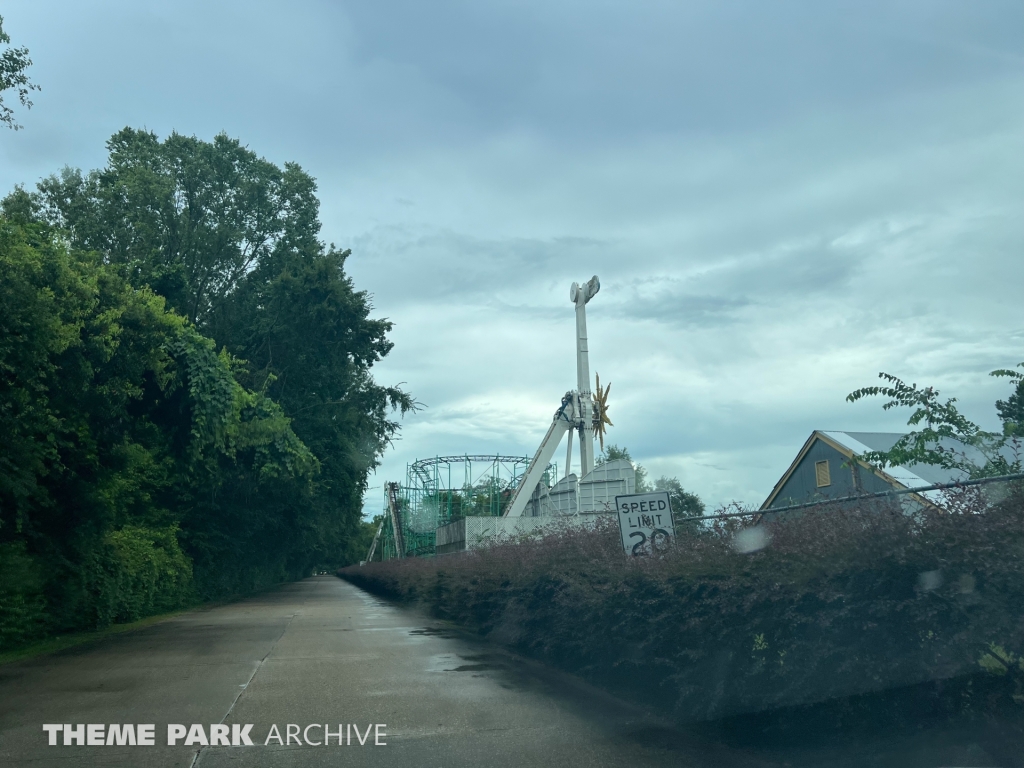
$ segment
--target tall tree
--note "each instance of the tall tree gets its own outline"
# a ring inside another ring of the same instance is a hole
[[[233,376],[237,364],[147,288],[134,288],[93,254],[68,253],[62,236],[42,225],[23,222],[25,194],[5,199],[0,224],[0,408],[0,560],[22,563],[0,583],[0,646],[13,626],[15,635],[33,634],[25,624],[25,605],[37,604],[44,581],[49,627],[62,631],[129,619],[191,600],[194,562],[201,594],[228,593],[293,576],[311,564],[303,541],[290,531],[318,466],[278,406],[262,394],[245,390]],[[256,573],[247,586],[238,581],[245,568]]]
[[[215,323],[220,336],[232,351],[249,362],[247,380],[253,388],[267,392],[293,419],[294,427],[324,464],[323,487],[327,497],[354,507],[360,506],[367,475],[399,426],[387,416],[391,410],[414,407],[410,397],[398,388],[377,386],[369,369],[393,348],[386,335],[392,327],[390,321],[370,319],[371,304],[365,292],[357,291],[343,269],[348,252],[329,249],[312,255],[288,258],[273,279],[264,279],[262,270],[225,301]]]
[[[209,142],[175,133],[161,140],[151,132],[126,128],[108,140],[109,160],[103,169],[86,173],[68,168],[42,181],[33,194],[18,189],[6,201],[11,215],[52,228],[75,253],[93,253],[110,270],[138,290],[152,290],[219,349],[237,382],[257,400],[243,408],[244,417],[292,430],[319,470],[310,474],[307,487],[264,482],[277,464],[259,464],[262,454],[275,449],[274,440],[212,456],[202,464],[209,493],[191,495],[181,519],[182,537],[196,560],[197,579],[212,594],[257,587],[272,567],[281,579],[317,564],[331,565],[346,557],[352,540],[361,537],[361,500],[367,476],[400,426],[392,414],[416,407],[411,397],[399,388],[377,385],[370,368],[391,350],[389,321],[373,318],[369,295],[357,290],[344,270],[347,253],[321,243],[315,181],[294,163],[277,166],[223,134]],[[266,570],[252,565],[251,552],[280,552],[283,560],[268,559]]]
[[[69,167],[39,184],[39,199],[48,222],[67,231],[74,249],[98,251],[135,285],[147,285],[166,297],[174,309],[204,329],[214,311],[254,271],[275,274],[286,257],[321,251],[315,181],[294,164],[286,164],[283,170],[221,133],[211,143],[174,133],[162,142],[151,132],[126,128],[108,140],[109,159],[106,169],[85,174]]]
[[[700,516],[704,514],[706,506],[697,494],[685,490],[677,477],[660,476],[654,483],[654,490],[668,492],[674,521],[678,524],[681,519]]]

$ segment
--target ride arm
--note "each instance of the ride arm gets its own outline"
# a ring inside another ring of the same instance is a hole
[[[402,529],[399,511],[399,484],[394,482],[385,483],[389,512],[391,518],[397,554],[397,558],[401,559],[405,557],[405,549],[404,534]]]
[[[503,517],[520,517],[549,464],[565,432],[573,427],[571,398],[567,396],[556,413],[552,423],[547,432],[520,483],[509,502]]]
[[[385,520],[382,516],[382,518],[372,542],[368,553],[363,563],[371,562],[383,530]]]

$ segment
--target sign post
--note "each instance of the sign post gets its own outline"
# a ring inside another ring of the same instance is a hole
[[[615,496],[617,515],[623,546],[626,553],[636,556],[663,551],[674,537],[674,530],[669,495],[667,491]]]

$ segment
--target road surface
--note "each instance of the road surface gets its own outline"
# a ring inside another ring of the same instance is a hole
[[[679,734],[651,716],[560,673],[457,634],[412,609],[392,606],[332,576],[314,577],[238,603],[187,613],[150,627],[36,659],[0,666],[0,766],[180,766],[184,768],[326,766],[559,766],[760,766],[761,760]],[[110,724],[154,725],[154,745],[63,745],[63,730],[53,732],[53,747],[43,724],[94,725],[94,738],[107,739]],[[239,746],[205,745],[217,725],[237,726]],[[168,725],[194,726],[202,729],[167,744]],[[331,745],[323,745],[323,723],[332,731]],[[275,724],[282,739],[265,741]],[[240,738],[247,724],[252,747]]]

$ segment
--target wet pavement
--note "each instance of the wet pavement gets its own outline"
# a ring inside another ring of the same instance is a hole
[[[668,723],[559,672],[467,637],[411,609],[393,606],[329,575],[301,581],[249,600],[185,614],[146,628],[36,659],[0,666],[0,766],[263,766],[283,768],[290,766],[691,766],[754,767],[774,763],[673,730]],[[102,725],[104,734],[111,724],[154,724],[154,746],[63,746],[63,731],[54,733],[55,746],[50,746],[43,724]],[[204,745],[216,731],[240,741],[246,725],[253,746]],[[167,744],[168,724],[182,724],[184,733],[173,747]],[[324,723],[331,734],[330,745],[323,745]]]

